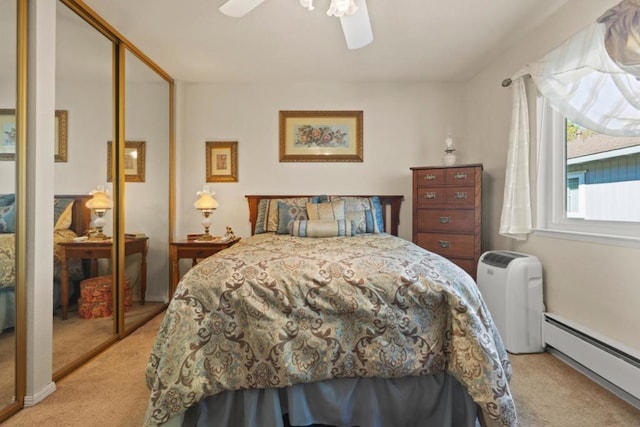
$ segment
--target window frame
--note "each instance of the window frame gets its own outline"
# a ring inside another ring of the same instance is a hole
[[[537,139],[537,156],[538,162],[536,200],[537,212],[534,234],[541,236],[629,247],[640,248],[640,222],[604,221],[588,220],[566,214],[566,192],[567,182],[566,161],[565,116],[553,109],[545,98],[538,94],[536,105]]]

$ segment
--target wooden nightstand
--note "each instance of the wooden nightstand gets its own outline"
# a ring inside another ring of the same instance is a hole
[[[208,242],[207,241],[187,240],[176,241],[170,243],[170,255],[172,271],[172,277],[170,294],[174,294],[178,283],[180,279],[179,262],[180,259],[192,259],[192,266],[197,265],[197,260],[208,257],[220,251],[230,247],[240,241],[240,237],[226,241],[220,241],[220,240]]]

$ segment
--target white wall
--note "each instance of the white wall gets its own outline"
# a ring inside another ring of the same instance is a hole
[[[401,211],[400,236],[410,240],[412,232],[411,207],[411,166],[442,165],[447,127],[457,139],[464,139],[463,87],[459,85],[418,83],[412,84],[311,84],[247,85],[182,84],[179,99],[185,110],[178,112],[182,120],[177,145],[176,237],[184,238],[186,233],[202,232],[200,215],[193,207],[197,192],[205,183],[205,142],[215,140],[238,140],[239,183],[210,183],[220,206],[213,215],[212,234],[222,235],[227,224],[240,236],[250,236],[247,201],[244,196],[249,194],[399,194],[405,197]],[[301,163],[279,162],[279,110],[364,110],[364,161],[360,163]],[[464,147],[460,147],[461,161],[472,160],[466,153]]]
[[[572,0],[540,26],[520,39],[512,48],[467,84],[466,103],[470,138],[476,141],[472,151],[485,165],[485,183],[483,209],[483,249],[510,249],[536,255],[543,263],[545,300],[547,310],[579,323],[632,349],[640,350],[636,325],[640,324],[640,311],[636,306],[640,298],[638,279],[640,275],[640,250],[548,238],[532,235],[526,242],[521,243],[499,236],[498,232],[503,193],[505,167],[511,112],[511,90],[500,87],[500,82],[514,73],[522,66],[537,59],[579,30],[592,22],[608,8],[616,4],[618,0]],[[536,146],[534,137],[531,149],[531,175],[535,178],[536,164]]]

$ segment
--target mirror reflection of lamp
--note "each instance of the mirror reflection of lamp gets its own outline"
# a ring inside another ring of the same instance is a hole
[[[86,207],[90,209],[96,216],[94,220],[94,226],[97,231],[88,237],[92,240],[103,240],[109,238],[103,233],[103,229],[106,224],[104,217],[107,211],[113,207],[113,203],[110,197],[109,191],[104,188],[104,186],[97,186],[96,189],[91,191],[92,198],[86,202]]]
[[[210,218],[212,211],[216,209],[220,204],[213,198],[214,192],[210,191],[209,187],[205,186],[202,190],[197,192],[198,198],[194,204],[195,208],[201,211],[203,217],[202,224],[204,228],[204,234],[200,236],[197,240],[211,240],[215,238],[209,234],[209,230],[211,223],[211,218]]]

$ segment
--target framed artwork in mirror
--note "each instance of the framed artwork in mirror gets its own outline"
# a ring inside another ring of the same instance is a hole
[[[56,142],[54,146],[54,158],[56,162],[67,162],[67,127],[68,114],[67,110],[55,110],[55,140]]]
[[[15,160],[16,129],[15,118],[15,110],[11,109],[0,109],[0,160]],[[66,110],[55,110],[55,133],[54,156],[55,162],[67,162],[67,122],[68,114]]]
[[[125,141],[124,160],[125,182],[145,182],[145,159],[146,155],[145,150],[145,141]],[[112,182],[112,141],[108,141],[107,166],[107,181]]]
[[[363,162],[363,111],[279,111],[280,162]]]
[[[238,182],[238,164],[237,141],[206,141],[206,182]]]

